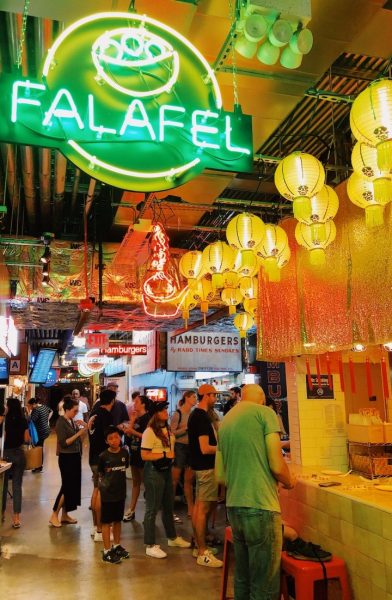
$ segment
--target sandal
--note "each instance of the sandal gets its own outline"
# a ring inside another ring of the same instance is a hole
[[[70,518],[66,519],[62,519],[61,522],[63,524],[76,524],[77,522],[77,520],[75,519]]]
[[[19,529],[21,527],[21,523],[19,522],[14,522],[16,523],[12,523],[12,528],[17,529]]]

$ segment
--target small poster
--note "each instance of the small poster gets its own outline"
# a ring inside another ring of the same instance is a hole
[[[310,388],[308,378],[306,375],[306,379],[307,399],[334,399],[333,381],[333,377],[331,374],[329,383],[327,374],[321,374],[320,377],[320,382],[319,382],[317,374],[311,374],[312,386]]]

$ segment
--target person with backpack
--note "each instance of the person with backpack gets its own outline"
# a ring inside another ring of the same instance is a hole
[[[174,463],[172,469],[172,473],[174,496],[176,492],[177,486],[182,472],[184,469],[184,493],[187,504],[187,514],[190,519],[192,516],[194,502],[193,495],[193,487],[194,473],[190,466],[189,440],[188,437],[188,419],[192,410],[196,404],[197,400],[196,394],[192,389],[184,393],[178,404],[178,408],[172,415],[170,424],[171,430],[175,437],[174,456]]]
[[[35,425],[38,436],[38,440],[33,444],[42,447],[42,464],[39,468],[32,469],[32,473],[42,473],[43,467],[43,459],[44,455],[43,453],[44,441],[50,436],[50,429],[49,420],[54,412],[45,404],[41,404],[37,398],[32,398],[28,401],[27,410],[30,411],[30,421]]]

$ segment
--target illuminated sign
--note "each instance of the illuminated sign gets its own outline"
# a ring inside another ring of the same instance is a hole
[[[109,344],[109,335],[102,333],[87,333],[85,339],[85,344],[86,348],[93,348],[102,349],[106,348]]]
[[[133,13],[99,13],[80,20],[63,31],[47,54],[40,80],[17,79],[2,75],[0,82],[2,109],[0,116],[0,137],[3,141],[57,148],[76,165],[94,178],[125,189],[151,191],[170,189],[186,182],[206,168],[231,171],[250,171],[253,160],[251,116],[242,114],[238,106],[233,114],[223,111],[221,93],[214,72],[199,51],[183,36],[171,28],[151,18]]]
[[[77,360],[78,364],[78,372],[84,377],[88,377],[100,372],[103,371],[108,362],[112,361],[113,359],[106,356],[100,356],[100,349],[92,349],[87,351],[85,355],[78,356]]]
[[[147,355],[147,345],[123,344],[110,344],[110,346],[106,348],[101,350],[101,354],[104,354],[109,356],[116,355],[125,355],[136,356]]]

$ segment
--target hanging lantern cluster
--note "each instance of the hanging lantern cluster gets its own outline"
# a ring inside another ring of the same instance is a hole
[[[365,90],[358,95],[352,106],[350,114],[350,124],[353,135],[358,140],[352,151],[352,164],[354,172],[350,177],[347,184],[347,193],[352,202],[365,210],[366,226],[375,227],[383,224],[384,207],[392,198],[392,81],[388,79],[381,79],[371,83]]]
[[[227,226],[226,233],[227,242],[218,241],[208,245],[202,252],[190,251],[182,256],[179,267],[182,275],[188,280],[189,296],[183,303],[183,316],[187,317],[193,305],[199,304],[205,324],[210,302],[219,294],[222,302],[228,306],[230,315],[234,315],[239,305],[243,305],[245,312],[237,315],[234,322],[241,335],[245,335],[249,328],[253,326],[258,304],[258,272],[262,266],[270,282],[280,281],[280,270],[289,262],[290,252],[287,235],[279,225],[265,224],[261,218],[253,214],[246,212],[237,215],[231,219]],[[184,311],[184,304],[189,304]]]
[[[334,241],[336,234],[336,229],[332,219],[336,216],[339,206],[339,200],[335,191],[329,186],[325,184],[325,170],[318,159],[309,154],[297,151],[282,159],[275,172],[275,185],[282,196],[293,202],[294,217],[299,221],[295,233],[297,242],[310,251],[310,261],[314,266],[325,264],[325,248]]]

